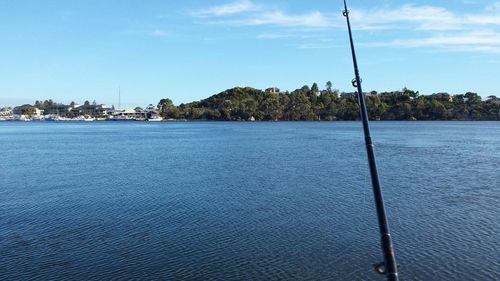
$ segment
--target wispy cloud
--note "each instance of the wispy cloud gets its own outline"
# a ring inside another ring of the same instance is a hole
[[[404,29],[437,30],[456,30],[471,29],[481,25],[500,25],[500,2],[496,2],[484,8],[484,13],[459,15],[445,8],[436,6],[407,4],[393,8],[364,9],[354,8],[350,10],[350,17],[356,24],[355,28],[365,30],[390,29]],[[193,12],[193,15],[208,18],[204,23],[212,24],[216,23],[234,25],[274,25],[288,27],[300,27],[344,28],[344,18],[338,13],[333,13],[314,11],[292,14],[280,9],[272,9],[263,5],[258,5],[248,0],[243,0],[224,5],[211,7]],[[247,12],[245,16],[226,17],[237,14]]]
[[[459,15],[445,8],[433,6],[418,6],[411,4],[404,5],[397,8],[369,10],[361,9],[352,9],[351,16],[354,21],[358,22],[361,27],[371,27],[371,29],[404,29],[437,30],[456,30],[473,29],[483,25],[500,25],[500,2],[493,5],[486,7],[483,13],[469,14]]]
[[[195,17],[205,19],[202,23],[209,24],[215,24],[241,26],[253,26],[270,25],[286,27],[323,28],[326,28],[335,26],[334,21],[330,19],[324,14],[318,11],[313,11],[296,14],[291,14],[279,9],[272,9],[263,5],[257,4],[249,0],[242,0],[222,5],[209,7],[190,12]]]
[[[387,46],[409,48],[434,47],[443,48],[449,50],[491,52],[500,53],[500,33],[492,31],[481,31],[479,32],[470,32],[454,34],[441,34],[433,35],[429,37],[413,39],[398,39],[390,42],[374,43],[370,45],[374,46]]]
[[[354,8],[349,11],[355,30],[373,32],[384,31],[384,37],[394,36],[388,43],[370,42],[362,42],[366,45],[382,45],[400,48],[409,47],[447,48],[457,50],[489,52],[497,52],[500,38],[500,2],[495,2],[483,8],[483,12],[471,13],[457,13],[443,7],[427,5],[404,4],[400,6],[371,9]],[[301,37],[296,35],[290,36],[292,30],[296,33],[311,33],[311,31],[318,31],[316,38],[320,41],[325,33],[345,28],[345,19],[338,13],[331,13],[327,11],[305,11],[292,13],[263,4],[257,4],[249,0],[243,0],[224,5],[211,7],[201,10],[194,14],[197,18],[202,18],[202,24],[210,24],[236,26],[267,26],[279,28],[272,34],[261,34],[256,37],[260,39],[267,39],[294,38],[299,41]],[[324,48],[330,45],[320,42],[316,43],[309,40],[305,42],[297,42],[297,48]],[[398,31],[409,31],[405,34],[420,34],[420,39],[407,39],[404,33]]]
[[[155,30],[151,32],[151,35],[158,37],[165,37],[169,34],[166,31],[158,29],[155,29]]]
[[[308,13],[302,14],[298,14],[294,15],[285,13],[284,11],[277,10],[275,11],[262,13],[260,14],[256,14],[250,17],[241,19],[235,19],[231,21],[225,21],[225,23],[231,23],[237,25],[253,26],[262,25],[270,25],[286,27],[293,27],[316,28],[327,28],[332,27],[335,25],[333,21],[320,12],[316,11]]]
[[[271,33],[262,33],[257,35],[257,39],[278,39],[287,38],[291,38],[292,36],[291,34],[287,34]]]
[[[418,38],[398,38],[388,42],[377,42],[366,45],[377,46],[386,46],[402,48],[435,48],[453,51],[500,53],[500,2],[497,2],[492,5],[485,7],[484,11],[480,13],[470,14],[456,14],[442,7],[406,5],[394,10],[354,10],[352,13],[354,21],[362,22],[364,26],[369,26],[378,27],[382,29],[399,29],[411,31],[414,34],[413,30],[418,29],[422,35]]]
[[[488,11],[499,13],[500,13],[500,2],[496,2],[492,4],[487,6],[486,9]]]
[[[298,49],[331,49],[337,46],[327,43],[304,43],[299,45],[298,44]]]
[[[248,12],[259,10],[259,6],[255,4],[249,0],[242,0],[222,5],[214,6],[192,12],[193,15],[199,17],[223,16],[233,15]]]
[[[465,24],[472,25],[495,25],[500,26],[500,15],[486,15],[480,16],[470,15],[466,15],[464,22],[464,26]]]
[[[431,6],[416,6],[411,4],[407,4],[397,8],[368,10],[364,9],[352,9],[350,15],[353,21],[358,23],[362,28],[371,29],[389,29],[406,28],[411,25],[414,28],[429,30],[436,30],[455,29],[460,21],[455,14],[444,8]]]
[[[307,33],[291,31],[285,31],[281,33],[261,33],[256,36],[257,39],[281,39],[285,38],[304,39],[318,39],[318,41],[332,41],[330,40],[321,39],[324,38],[324,34],[321,29],[319,32],[309,32]]]

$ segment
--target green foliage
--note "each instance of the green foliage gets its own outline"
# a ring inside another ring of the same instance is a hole
[[[29,117],[32,117],[36,112],[36,108],[33,106],[23,106],[21,110],[23,115],[25,115]]]
[[[333,89],[332,82],[326,82],[324,90],[320,90],[317,83],[313,83],[311,87],[306,85],[289,93],[283,92],[264,91],[248,87],[244,88],[238,87],[227,90],[203,100],[177,106],[169,99],[163,99],[159,102],[158,107],[163,117],[178,119],[199,120],[285,120],[289,121],[304,120],[356,120],[360,119],[358,102],[355,94],[344,94],[339,97],[338,91]],[[478,94],[470,92],[453,96],[447,93],[441,93],[425,96],[416,91],[405,88],[399,91],[377,93],[376,91],[366,94],[368,112],[371,119],[382,120],[500,120],[500,99],[495,96],[491,96],[484,102]]]
[[[178,108],[174,106],[173,101],[167,98],[165,99],[161,99],[157,106],[157,107],[160,111],[160,116],[164,118],[178,118]]]

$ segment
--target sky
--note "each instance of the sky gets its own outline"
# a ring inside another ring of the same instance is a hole
[[[120,87],[122,107],[155,104],[162,98],[170,98],[177,104],[199,100],[235,86],[249,86],[262,89],[274,87],[290,91],[315,82],[322,88],[328,80],[340,91],[353,91],[350,81],[354,77],[345,20],[342,15],[343,3],[339,0],[282,0],[206,0],[202,1],[184,0],[0,0],[0,106],[11,106],[47,99],[68,103],[74,101],[81,103],[86,100],[117,106]],[[348,0],[364,91],[391,91],[406,87],[427,95],[441,91],[459,95],[471,90],[485,97],[500,94],[500,1],[469,0],[399,1]]]

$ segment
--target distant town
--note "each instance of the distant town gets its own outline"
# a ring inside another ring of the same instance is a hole
[[[159,109],[155,106],[151,104],[143,108],[139,107],[124,109],[117,109],[113,106],[110,107],[104,104],[97,104],[94,100],[91,104],[88,100],[81,104],[73,102],[69,104],[58,103],[51,100],[37,101],[32,105],[28,104],[21,105],[13,108],[9,107],[0,108],[0,121],[16,121],[103,121],[107,120],[128,121],[162,121],[163,119],[160,115]]]
[[[67,104],[58,103],[52,100],[37,101],[33,104],[24,104],[13,108],[5,107],[0,109],[0,121],[10,120],[27,121],[144,121],[149,122],[183,120],[252,121],[314,121],[359,120],[359,110],[356,92],[338,92],[329,80],[321,90],[316,82],[310,87],[306,85],[290,92],[273,87],[262,90],[249,87],[235,87],[199,101],[176,105],[169,98],[161,99],[157,105],[150,104],[144,107],[139,107],[123,109],[87,101],[82,104],[73,103]],[[500,120],[500,98],[491,94],[484,101],[479,94],[472,92],[462,94],[436,93],[429,95],[422,95],[417,91],[404,88],[398,91],[382,92],[371,91],[365,93],[370,119],[375,120]]]

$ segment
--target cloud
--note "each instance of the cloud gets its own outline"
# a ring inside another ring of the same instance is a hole
[[[318,11],[314,11],[296,14],[291,14],[279,9],[271,9],[263,5],[258,5],[249,0],[241,0],[227,4],[209,7],[192,12],[191,15],[197,18],[206,19],[200,23],[209,24],[230,25],[237,26],[251,26],[270,25],[286,27],[325,28],[335,26],[334,22],[326,15]]]
[[[470,15],[470,14],[466,15],[465,18],[466,23],[480,25],[493,25],[500,26],[500,2],[495,2],[485,8],[485,13],[481,14],[474,14]]]
[[[257,35],[256,39],[276,39],[289,38],[293,36],[291,34],[287,34],[271,33],[264,33]]]
[[[495,25],[500,26],[500,13],[496,14],[492,14],[492,15],[485,14],[487,15],[466,15],[464,19],[464,24],[475,25]]]
[[[403,29],[416,28],[422,30],[459,30],[476,28],[481,25],[500,25],[500,3],[496,3],[487,7],[483,13],[458,15],[443,7],[427,6],[418,6],[411,4],[404,5],[394,9],[379,9],[373,10],[353,9],[350,14],[353,21],[356,21],[363,28],[372,27],[372,29]]]
[[[400,48],[427,48],[444,49],[453,51],[470,52],[500,53],[500,32],[498,28],[500,25],[500,2],[497,2],[492,5],[485,7],[484,11],[480,13],[459,15],[441,7],[406,5],[402,6],[395,10],[353,11],[353,19],[362,22],[364,26],[375,26],[384,29],[395,29],[408,30],[410,34],[424,34],[417,38],[398,38],[386,43],[382,42],[368,43],[369,46],[386,46]],[[414,32],[415,29],[419,30],[419,33]]]
[[[363,28],[372,27],[382,29],[390,29],[405,28],[409,26],[409,25],[416,26],[421,29],[431,30],[454,29],[459,21],[459,19],[451,12],[444,8],[429,6],[417,6],[410,4],[393,9],[378,9],[374,10],[356,9],[351,10],[350,16],[351,16],[353,22],[359,23]]]
[[[486,7],[486,10],[492,12],[500,13],[500,2],[496,2]]]
[[[238,1],[222,5],[209,7],[205,9],[199,10],[192,13],[194,16],[201,17],[209,17],[216,16],[216,17],[232,15],[248,12],[259,10],[259,6],[254,4],[251,0],[241,0]]]
[[[153,31],[152,30],[151,35],[158,37],[165,37],[169,34],[168,33],[162,30],[158,29],[157,29]]]
[[[329,42],[333,40],[329,39],[321,39],[324,38],[324,34],[321,29],[319,32],[310,32],[306,33],[298,32],[291,32],[293,31],[278,33],[261,33],[256,36],[257,39],[281,39],[285,38],[304,39],[318,39],[318,40],[323,42],[327,41]]]
[[[472,14],[457,14],[445,8],[432,6],[418,6],[410,4],[404,5],[394,9],[381,9],[373,10],[353,9],[350,14],[357,30],[371,30],[382,29],[387,34],[394,31],[391,35],[398,38],[388,42],[370,42],[363,44],[369,46],[379,46],[399,48],[425,48],[444,49],[453,51],[472,52],[500,53],[500,32],[498,28],[500,24],[500,1],[485,8],[483,12]],[[406,34],[414,36],[418,34],[420,38],[404,38]],[[396,31],[408,31],[403,34]]]
[[[353,27],[359,30],[404,29],[435,30],[453,30],[470,29],[482,25],[500,25],[500,2],[496,2],[484,8],[484,13],[459,15],[443,7],[424,5],[407,4],[393,8],[389,7],[374,9],[364,9],[354,8],[350,10],[351,20],[357,24]],[[334,28],[344,28],[344,18],[338,13],[328,13],[316,11],[301,13],[291,14],[279,9],[271,9],[263,5],[258,5],[248,0],[243,0],[223,5],[210,7],[193,13],[194,16],[210,19],[202,23],[214,24],[241,25],[272,25],[288,27],[309,27]],[[227,18],[229,16],[244,13],[247,15]],[[220,20],[224,15],[225,19]]]
[[[455,34],[439,34],[417,39],[397,39],[387,43],[373,43],[372,46],[387,46],[409,48],[436,47],[459,51],[475,51],[500,53],[500,33],[493,31],[476,31],[474,32],[470,32]]]
[[[296,48],[301,49],[331,49],[335,47],[334,45],[326,43],[303,43],[305,44],[301,44]]]
[[[288,14],[283,11],[278,10],[276,11],[268,12],[254,15],[250,17],[242,19],[236,19],[232,21],[233,24],[240,25],[250,26],[265,25],[270,25],[286,27],[294,27],[317,28],[326,28],[335,26],[334,22],[328,19],[325,15],[320,12],[316,11],[308,13],[294,15]]]
[[[495,2],[487,6],[481,11],[474,13],[459,13],[443,7],[428,5],[405,4],[398,6],[373,9],[354,8],[349,11],[353,28],[360,32],[366,32],[386,38],[388,43],[373,42],[365,41],[376,36],[359,36],[366,39],[359,44],[375,46],[388,46],[396,48],[412,47],[443,48],[468,51],[497,52],[500,47],[500,2]],[[258,39],[292,39],[298,41],[296,45],[300,48],[326,48],[331,46],[320,41],[335,31],[345,31],[345,19],[339,12],[333,13],[326,11],[297,11],[293,13],[264,4],[257,5],[249,0],[243,0],[224,5],[210,7],[199,12],[195,16],[202,19],[201,24],[207,24],[237,26],[266,26],[273,27],[273,33],[256,35]],[[303,36],[314,34],[306,40]],[[418,35],[419,39],[409,38]]]

